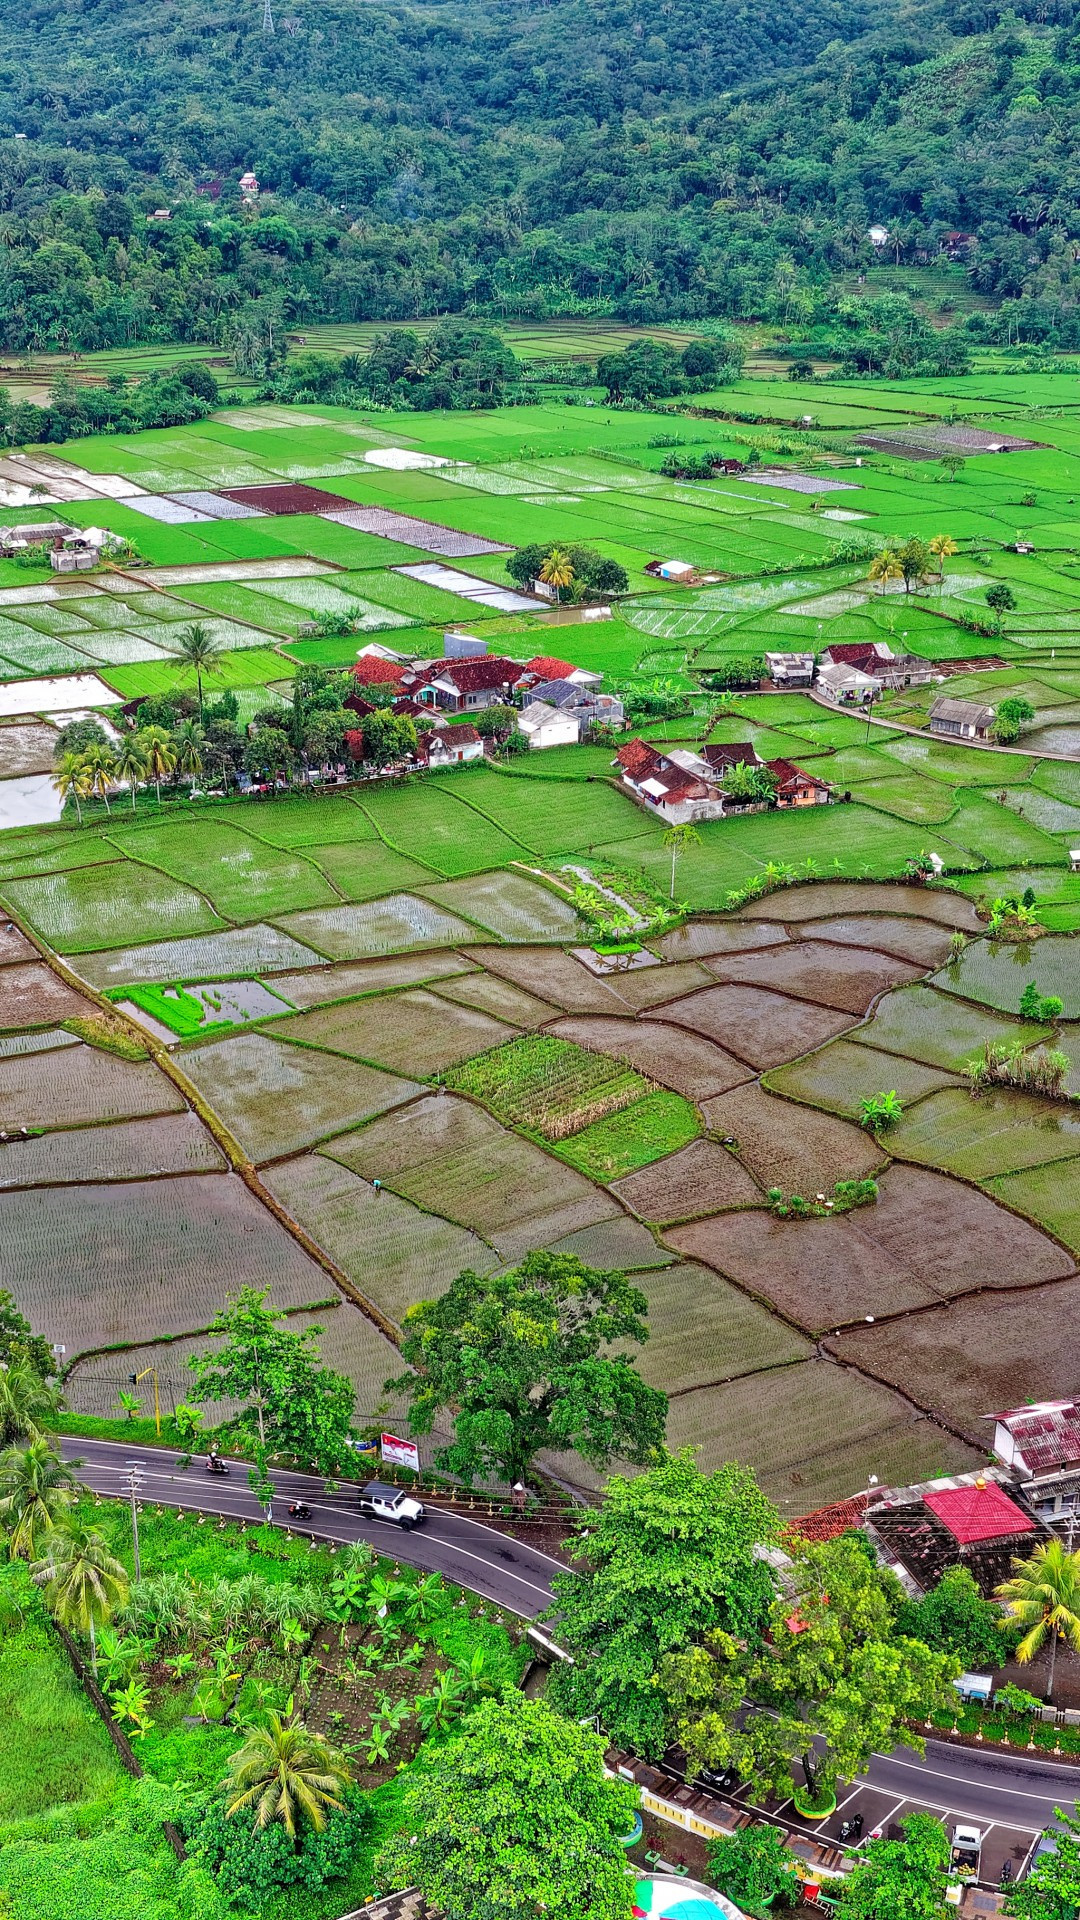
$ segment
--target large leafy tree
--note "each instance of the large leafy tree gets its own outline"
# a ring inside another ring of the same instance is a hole
[[[0,1288],[0,1364],[10,1365],[16,1359],[27,1359],[43,1379],[56,1372],[54,1357],[50,1343],[42,1336],[33,1334],[30,1324],[18,1309],[10,1292]]]
[[[555,1577],[558,1640],[574,1655],[574,1666],[560,1664],[552,1676],[553,1697],[575,1715],[596,1714],[611,1738],[642,1753],[659,1754],[671,1735],[671,1715],[659,1678],[665,1660],[717,1627],[754,1640],[773,1597],[772,1577],[756,1548],[776,1538],[780,1519],[749,1471],[733,1463],[704,1475],[688,1451],[669,1457],[633,1480],[613,1479],[583,1539],[573,1549],[576,1571]]]
[[[322,1365],[318,1352],[319,1329],[309,1328],[297,1335],[281,1325],[281,1312],[267,1306],[267,1291],[243,1287],[216,1318],[209,1331],[223,1340],[217,1351],[193,1356],[189,1363],[196,1380],[194,1397],[202,1401],[233,1401],[241,1404],[228,1426],[256,1456],[254,1486],[265,1495],[267,1462],[272,1455],[284,1456],[327,1476],[341,1470],[348,1458],[355,1392],[351,1380]]]
[[[844,1884],[841,1909],[844,1920],[945,1920],[949,1841],[943,1823],[931,1813],[913,1813],[900,1822],[902,1838],[870,1840]]]
[[[1010,1643],[1004,1630],[1001,1609],[984,1597],[968,1568],[957,1565],[946,1569],[938,1583],[920,1601],[905,1601],[898,1610],[897,1628],[937,1650],[955,1654],[965,1670],[996,1669],[1008,1658]]]
[[[900,1734],[921,1752],[921,1743],[908,1725],[952,1697],[950,1683],[960,1669],[956,1658],[896,1632],[894,1582],[874,1565],[858,1539],[845,1537],[828,1543],[796,1542],[770,1613],[768,1643],[752,1645],[721,1632],[669,1659],[661,1678],[674,1708],[678,1736],[694,1763],[734,1767],[761,1792],[788,1793],[798,1770],[800,1788],[815,1799],[863,1771],[873,1751],[890,1749]]]
[[[599,1468],[616,1456],[644,1465],[663,1446],[666,1396],[642,1383],[629,1358],[606,1351],[612,1343],[645,1340],[647,1300],[621,1273],[592,1270],[573,1257],[538,1250],[506,1273],[488,1278],[466,1269],[439,1300],[417,1302],[405,1315],[402,1353],[411,1370],[386,1386],[410,1396],[412,1431],[429,1434],[439,1413],[452,1413],[455,1439],[438,1456],[440,1464],[468,1480],[487,1473],[512,1481],[524,1476],[541,1449],[574,1449]]]
[[[44,1429],[54,1422],[60,1399],[59,1386],[45,1380],[28,1358],[16,1358],[7,1363],[0,1362],[0,1446],[6,1447],[25,1439],[39,1439]]]
[[[1075,1920],[1080,1908],[1080,1822],[1075,1817],[1076,1807],[1071,1815],[1067,1815],[1059,1807],[1055,1810],[1060,1827],[1055,1832],[1056,1851],[1042,1853],[1027,1878],[1011,1889],[1005,1911],[1017,1920]]]
[[[638,1792],[626,1782],[605,1778],[603,1741],[539,1702],[511,1691],[502,1701],[488,1700],[470,1714],[455,1737],[435,1749],[429,1762],[411,1776],[404,1803],[405,1825],[387,1846],[377,1866],[381,1877],[395,1887],[419,1886],[427,1902],[450,1920],[533,1920],[541,1912],[549,1920],[631,1920],[633,1882],[627,1873],[620,1837],[630,1827]]]

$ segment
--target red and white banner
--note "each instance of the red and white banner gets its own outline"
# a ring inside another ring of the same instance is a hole
[[[419,1453],[416,1444],[384,1432],[381,1436],[382,1460],[409,1468],[418,1473],[420,1469]]]

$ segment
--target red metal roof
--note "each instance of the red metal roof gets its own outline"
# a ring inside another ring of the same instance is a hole
[[[828,656],[834,664],[843,664],[871,674],[880,670],[885,663],[872,642],[830,644],[826,650]]]
[[[1008,1428],[1027,1468],[1035,1475],[1080,1464],[1080,1407],[1071,1402],[1048,1402],[999,1414],[996,1419]]]
[[[987,1482],[981,1486],[975,1485],[950,1489],[924,1496],[924,1503],[961,1545],[970,1545],[1036,1531],[1035,1521],[1004,1493],[996,1483]]]

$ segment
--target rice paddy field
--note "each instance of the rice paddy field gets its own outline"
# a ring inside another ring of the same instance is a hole
[[[374,1414],[407,1306],[443,1291],[465,1265],[491,1272],[541,1246],[632,1272],[651,1302],[642,1372],[670,1396],[669,1442],[746,1461],[791,1516],[866,1485],[968,1469],[986,1456],[982,1416],[1000,1404],[1075,1390],[1080,1243],[1079,879],[1070,858],[1080,836],[1080,410],[1066,380],[985,373],[936,384],[741,382],[673,415],[555,404],[468,415],[368,416],[333,408],[237,409],[190,427],[60,448],[66,497],[48,512],[133,539],[140,563],[64,579],[0,562],[0,785],[45,782],[65,717],[194,684],[177,657],[181,627],[201,618],[222,644],[208,693],[236,690],[245,721],[311,663],[346,666],[370,636],[417,658],[441,655],[445,623],[516,657],[563,655],[625,692],[680,691],[684,711],[642,731],[665,749],[748,740],[825,778],[837,804],[707,821],[673,862],[663,827],[618,785],[606,747],[563,748],[439,774],[255,799],[142,795],[49,820],[1,806],[0,891],[0,1226],[18,1304],[67,1354],[71,1404],[98,1413],[128,1351],[154,1351],[182,1399],[188,1346],[242,1276],[332,1324],[363,1415]],[[956,695],[1029,700],[1035,715],[1012,752],[933,738],[925,688],[887,694],[869,717],[829,711],[802,693],[723,694],[708,677],[734,659],[869,638],[940,663]],[[604,620],[500,601],[508,550],[530,541],[588,542],[627,566],[632,589]],[[563,870],[587,865],[628,874],[675,901],[672,924],[627,968],[595,951]],[[874,589],[846,541],[943,532],[959,549],[925,592]],[[1071,1057],[1059,1098],[1014,1083],[972,1094],[968,1070],[991,1046],[1030,1064],[1055,1047]],[[671,445],[757,457],[742,475],[686,483],[660,472]],[[989,936],[991,902],[1030,893],[1033,924],[1021,941]],[[356,635],[309,638],[304,624],[349,605],[364,614]],[[860,1124],[862,1102],[895,1091],[901,1115],[877,1135]],[[694,563],[695,586],[666,586],[645,568],[676,556]],[[995,581],[1016,598],[993,637],[978,632]],[[848,1211],[836,1183],[868,1178],[878,1197]],[[964,468],[951,479],[934,457],[964,432]],[[908,863],[933,853],[943,874],[914,885]],[[1002,457],[980,449],[1003,435],[1025,443]],[[1061,1010],[1020,1011],[1028,987]]]

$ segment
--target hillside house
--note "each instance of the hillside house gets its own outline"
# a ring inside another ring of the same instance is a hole
[[[736,765],[755,767],[763,764],[753,745],[749,742],[705,744],[701,751],[701,757],[714,772],[721,776],[726,769]]]
[[[786,758],[779,758],[765,763],[769,772],[776,776],[775,803],[780,808],[799,807],[830,804],[832,792],[829,783],[807,772]]]
[[[723,792],[707,763],[692,755],[684,756],[697,766],[684,766],[671,754],[662,754],[637,737],[619,749],[613,763],[619,768],[624,788],[654,815],[670,825],[722,818],[725,808]]]
[[[399,690],[406,668],[406,663],[366,650],[348,670],[359,687],[384,686]]]
[[[988,740],[997,709],[982,703],[942,694],[932,702],[929,711],[929,728],[932,734],[969,740]]]
[[[697,570],[693,564],[675,559],[658,563],[656,567],[657,576],[663,580],[678,584],[689,584],[697,579]]]
[[[473,726],[466,724],[449,726],[444,725],[417,734],[416,760],[418,765],[431,769],[437,769],[465,763],[482,758],[484,750],[482,738]]]
[[[101,528],[72,529],[68,526],[63,534],[57,536],[49,554],[50,568],[60,574],[93,569],[101,563],[103,551],[115,537]]]
[[[517,726],[528,740],[530,748],[535,750],[578,743],[580,738],[580,723],[571,711],[565,711],[536,698],[525,705],[518,718]]]
[[[809,687],[813,682],[815,659],[813,653],[794,653],[766,652],[764,658],[769,676],[775,686],[780,688],[797,687]]]
[[[425,706],[453,713],[480,711],[492,705],[511,703],[514,685],[521,672],[520,663],[503,657],[485,656],[430,663],[404,674],[401,689]]]
[[[1033,1404],[988,1416],[995,1421],[993,1449],[999,1460],[1014,1471],[1025,1498],[1037,1516],[1050,1524],[1074,1516],[1080,1502],[1080,1403],[1066,1400]]]

